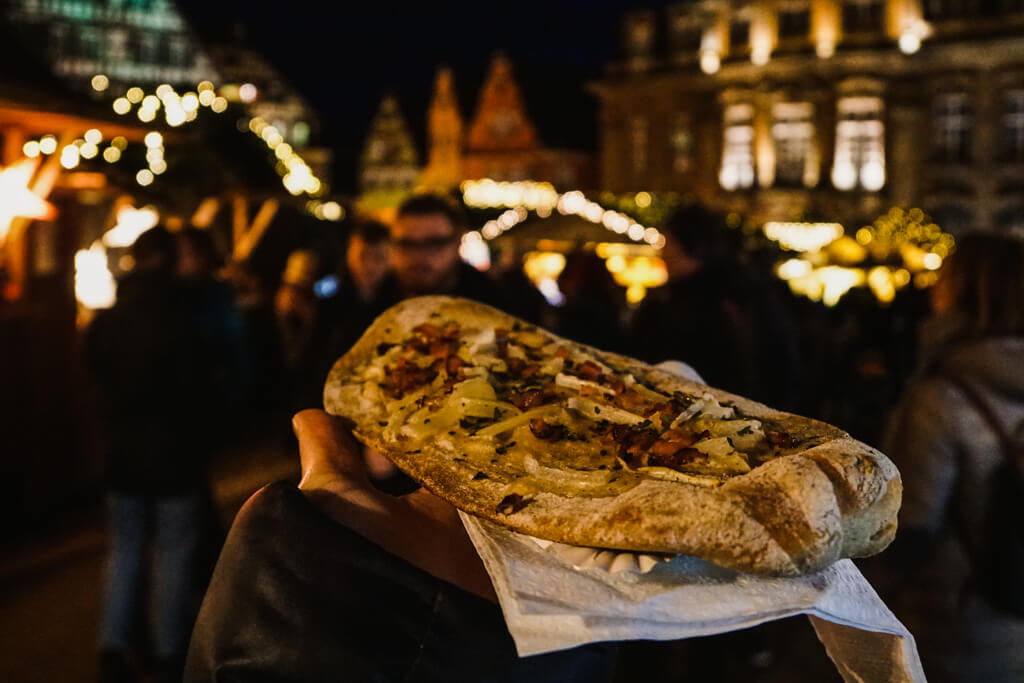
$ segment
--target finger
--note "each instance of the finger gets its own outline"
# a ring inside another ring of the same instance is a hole
[[[366,488],[370,485],[360,453],[359,445],[340,419],[329,415],[321,410],[304,410],[293,417],[293,427],[298,440],[302,475],[301,488],[321,487],[325,482],[333,482],[331,488]]]

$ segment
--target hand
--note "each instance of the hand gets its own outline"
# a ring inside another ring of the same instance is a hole
[[[400,497],[394,497],[376,489],[370,482],[358,443],[340,420],[320,410],[305,410],[293,417],[293,426],[299,443],[302,477],[299,487],[310,501],[328,516],[391,553],[438,578],[492,601],[497,599],[490,579],[464,528],[455,508],[423,489]]]

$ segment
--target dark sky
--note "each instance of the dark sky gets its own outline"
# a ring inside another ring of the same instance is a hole
[[[560,2],[445,2],[438,0],[406,3],[334,1],[332,9],[321,9],[320,3],[250,0],[243,3],[178,0],[202,37],[220,41],[233,35],[232,25],[243,24],[247,43],[261,51],[322,114],[324,142],[336,150],[335,179],[341,190],[354,188],[356,161],[372,116],[384,92],[395,91],[422,155],[425,132],[425,116],[437,67],[445,63],[453,68],[463,116],[468,122],[475,110],[477,96],[492,54],[500,49],[510,56],[530,114],[537,127],[546,146],[595,149],[596,105],[583,84],[601,74],[606,64],[620,55],[621,16],[632,7],[662,8],[669,2],[653,0],[647,2],[569,0]]]

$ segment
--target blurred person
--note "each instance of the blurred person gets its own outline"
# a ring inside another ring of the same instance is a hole
[[[233,288],[216,274],[224,263],[213,237],[208,230],[189,227],[177,232],[179,252],[177,272],[186,292],[198,310],[200,332],[206,349],[210,356],[206,363],[213,373],[209,379],[214,393],[214,399],[221,408],[220,412],[235,415],[246,389],[249,372],[245,322],[240,311]],[[225,435],[215,433],[216,425],[210,424],[210,444],[218,441]]]
[[[558,286],[564,297],[564,302],[557,310],[556,324],[553,331],[565,337],[606,350],[622,351],[623,339],[619,318],[621,291],[602,259],[594,253],[579,248],[567,255],[565,266],[557,278]]]
[[[389,306],[382,293],[382,286],[390,271],[389,262],[390,247],[388,226],[377,221],[359,218],[351,227],[339,273],[336,292],[325,298],[321,329],[319,333],[320,375],[319,379],[320,389],[329,367],[354,344],[373,320]],[[309,407],[319,406],[321,402],[318,393],[315,405]]]
[[[98,314],[85,333],[86,358],[95,388],[106,460],[105,473],[109,514],[109,547],[101,639],[101,672],[104,681],[132,680],[133,652],[145,647],[137,632],[138,614],[146,603],[141,593],[145,585],[151,590],[154,613],[152,645],[158,681],[179,678],[199,592],[197,557],[200,542],[201,497],[206,465],[201,420],[214,406],[208,403],[206,353],[199,328],[197,308],[174,273],[177,250],[174,236],[160,225],[142,234],[130,249],[136,266],[119,282],[115,306]],[[153,575],[147,580],[143,575],[150,549],[153,553]]]
[[[441,196],[425,194],[411,197],[400,205],[390,229],[391,246],[390,253],[391,274],[384,283],[382,290],[386,299],[392,303],[411,297],[431,294],[466,297],[506,310],[508,302],[498,286],[486,276],[461,260],[458,249],[465,225],[462,211],[453,201]]]
[[[646,361],[655,363],[675,358],[685,358],[713,386],[750,397],[782,409],[792,406],[798,388],[797,340],[796,329],[772,282],[761,282],[753,271],[737,258],[738,245],[731,244],[724,217],[696,204],[677,209],[662,231],[666,241],[662,254],[668,273],[668,283],[650,291],[633,316],[630,333],[633,353]]]
[[[965,681],[1024,681],[1024,618],[1014,616],[998,598],[987,594],[984,576],[985,558],[995,549],[1015,541],[1001,528],[1005,520],[988,517],[998,482],[994,477],[1009,456],[1000,436],[1024,445],[1024,241],[1006,236],[980,233],[966,236],[942,266],[938,282],[931,290],[932,317],[921,325],[923,368],[906,390],[889,423],[883,448],[901,470],[904,489],[897,540],[880,558],[880,591],[916,638],[926,674],[932,682]]]
[[[485,272],[498,286],[502,292],[506,293],[506,311],[531,323],[553,326],[547,323],[555,318],[545,298],[524,272],[522,256],[509,244],[499,245],[492,242],[488,245],[492,253],[492,261],[490,266]]]
[[[287,389],[287,409],[290,414],[307,406],[313,376],[317,369],[313,361],[316,332],[320,323],[320,304],[314,292],[314,285],[320,270],[319,259],[313,251],[306,249],[297,249],[290,254],[273,300],[274,319]]]
[[[354,440],[341,420],[318,410],[306,410],[294,418],[303,475],[298,487],[284,483],[272,484],[251,497],[236,518],[193,631],[185,678],[189,683],[235,680],[300,681],[327,680],[376,681],[443,681],[447,683],[598,683],[609,680],[614,666],[614,645],[594,644],[558,652],[519,658],[506,626],[489,577],[454,507],[423,489],[395,498],[372,486]]]

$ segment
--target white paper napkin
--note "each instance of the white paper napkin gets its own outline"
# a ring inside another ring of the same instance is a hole
[[[658,564],[648,572],[610,572],[603,568],[577,569],[561,554],[548,552],[531,539],[484,520],[460,512],[464,524],[491,577],[509,629],[521,657],[564,649],[592,642],[637,639],[672,640],[733,631],[797,614],[807,614],[845,681],[925,682],[925,678],[912,636],[884,604],[853,563],[845,559],[816,574],[792,578],[766,578],[737,574],[692,557],[681,556]]]

